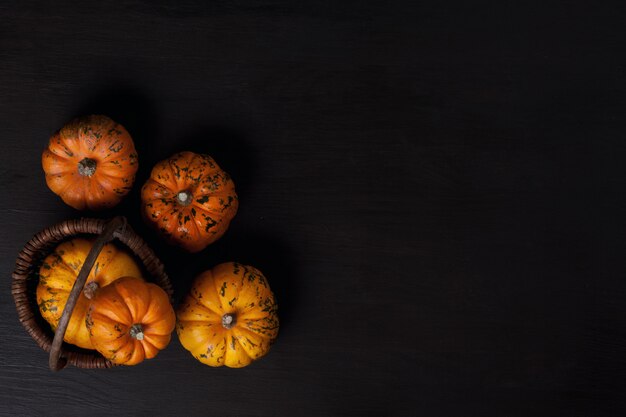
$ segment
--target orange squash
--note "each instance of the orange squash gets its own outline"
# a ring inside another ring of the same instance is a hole
[[[157,164],[153,169],[150,177],[142,189],[142,212],[147,222],[161,232],[170,243],[176,244],[191,252],[198,252],[221,237],[226,231],[238,208],[238,199],[233,182],[228,174],[220,168],[210,156],[188,152],[181,152]]]
[[[135,365],[146,359],[150,359],[154,357],[169,344],[175,325],[175,314],[165,291],[158,286],[132,277],[123,277],[103,288],[97,293],[90,306],[86,321],[90,336],[95,349],[112,362],[121,365]]]
[[[206,271],[196,278],[189,293],[177,311],[177,331],[181,344],[200,362],[214,367],[223,366],[238,368],[246,366],[255,360],[267,354],[279,331],[279,321],[275,299],[266,279],[260,271],[253,267],[231,262],[218,265],[212,270]]]
[[[85,260],[93,245],[93,240],[81,238],[77,238],[60,244],[50,255],[45,258],[40,268],[40,277],[36,292],[38,305],[43,318],[50,324],[54,331],[57,327],[70,292]],[[143,277],[139,268],[132,257],[112,244],[106,244],[99,255],[88,277],[83,291],[79,297],[69,322],[64,338],[66,342],[88,349],[93,349],[85,322],[86,315],[91,299],[100,288],[123,276]]]
[[[66,203],[76,209],[100,210],[114,206],[130,191],[138,168],[137,154],[131,137],[124,127],[105,116],[93,115],[74,119],[52,136],[42,156],[42,164],[48,187]]]

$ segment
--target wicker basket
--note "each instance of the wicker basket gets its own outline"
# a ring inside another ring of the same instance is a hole
[[[96,258],[104,244],[116,238],[141,260],[148,274],[147,279],[163,288],[172,300],[172,289],[170,281],[164,270],[163,265],[146,243],[128,226],[125,218],[117,217],[111,220],[89,219],[68,220],[46,229],[37,234],[26,244],[17,257],[15,270],[13,274],[12,291],[20,322],[41,348],[50,353],[50,368],[58,371],[68,364],[81,368],[108,368],[114,365],[96,351],[82,349],[67,343],[63,343],[63,336],[76,301]],[[80,272],[69,298],[55,334],[51,331],[50,327],[40,314],[36,299],[36,290],[39,268],[43,260],[60,242],[81,235],[99,235]]]

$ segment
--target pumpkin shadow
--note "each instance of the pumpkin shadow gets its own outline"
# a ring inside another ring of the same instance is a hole
[[[131,86],[107,84],[101,87],[100,91],[89,97],[85,101],[78,105],[75,113],[84,115],[91,114],[103,114],[108,116],[125,127],[130,134],[132,138],[139,156],[139,170],[137,174],[137,180],[146,179],[153,165],[159,160],[158,149],[155,145],[158,131],[158,114],[154,100],[145,92]]]
[[[130,134],[132,138],[139,157],[139,166],[134,185],[130,193],[114,208],[100,212],[85,212],[88,217],[108,218],[118,215],[123,215],[128,218],[129,222],[141,236],[145,236],[145,229],[141,218],[140,207],[140,193],[142,185],[147,179],[154,164],[163,158],[158,152],[157,140],[158,130],[158,114],[155,103],[148,94],[135,87],[128,86],[123,84],[106,83],[93,95],[88,97],[76,107],[75,114],[87,115],[92,114],[103,114],[108,116],[125,127]]]
[[[244,199],[249,189],[257,167],[251,146],[245,139],[245,133],[232,128],[218,125],[206,125],[196,127],[181,138],[175,138],[166,144],[163,150],[165,154],[162,160],[180,151],[187,151],[210,155],[224,171],[228,173],[234,181],[236,190],[240,200]]]
[[[226,243],[222,259],[228,259],[253,266],[260,270],[266,277],[277,300],[280,323],[280,328],[283,335],[289,330],[291,321],[296,314],[296,307],[299,303],[300,289],[298,285],[298,278],[296,256],[292,248],[285,242],[274,237],[261,234],[250,233],[244,229],[239,233],[234,233]]]

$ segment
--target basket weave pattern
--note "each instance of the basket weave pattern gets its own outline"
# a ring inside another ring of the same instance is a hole
[[[26,244],[17,257],[15,269],[12,275],[12,292],[20,321],[39,346],[47,352],[50,352],[53,336],[40,314],[36,299],[35,289],[38,281],[39,268],[42,261],[61,241],[81,235],[97,235],[102,233],[108,220],[84,219],[69,220],[47,228],[37,234]],[[158,285],[166,291],[171,300],[173,292],[170,281],[161,262],[143,240],[127,225],[122,231],[115,234],[116,238],[141,260],[148,274],[148,280]],[[108,368],[114,365],[96,351],[92,351],[76,348],[63,342],[61,354],[71,365],[81,368]]]

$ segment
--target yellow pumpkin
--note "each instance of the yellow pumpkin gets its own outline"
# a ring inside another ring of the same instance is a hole
[[[199,361],[210,366],[224,366],[238,368],[246,366],[267,353],[278,334],[279,324],[275,299],[266,279],[260,271],[253,267],[231,262],[218,265],[212,270],[206,271],[196,278],[188,295],[177,311],[177,331],[181,344]]]
[[[93,245],[93,239],[77,238],[60,244],[43,262],[40,268],[40,277],[36,292],[38,306],[43,317],[55,331],[73,285],[87,256]],[[110,243],[104,246],[93,267],[88,277],[83,291],[80,295],[70,319],[64,339],[67,342],[86,349],[93,349],[85,322],[90,302],[97,290],[123,276],[142,277],[139,267],[131,256]]]

